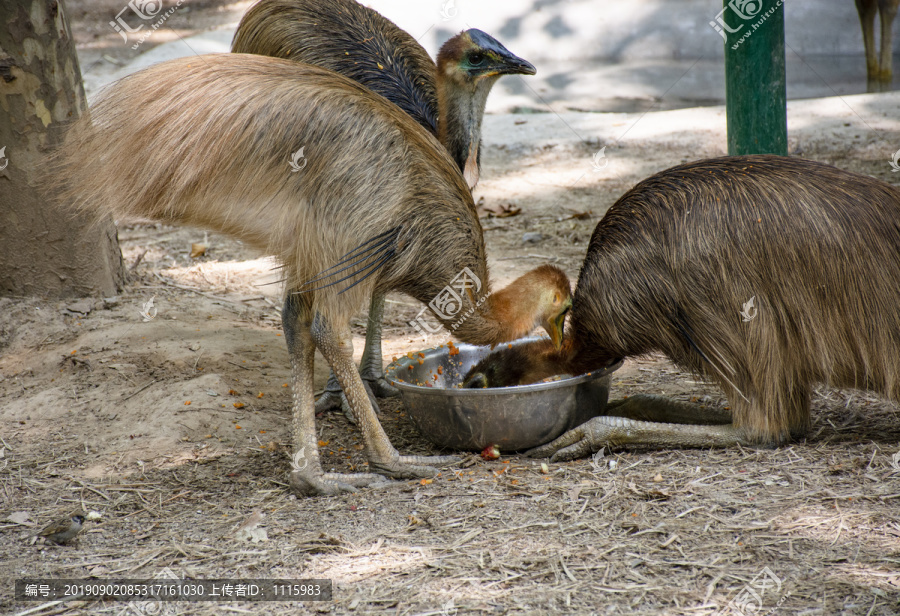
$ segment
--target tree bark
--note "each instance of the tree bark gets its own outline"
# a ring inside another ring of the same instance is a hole
[[[85,113],[87,108],[80,70],[70,29],[61,0],[0,0],[0,169],[0,295],[34,295],[56,297],[95,295],[112,296],[123,286],[125,274],[115,226],[111,219],[98,223],[78,218],[62,209],[41,191],[47,167],[47,155],[61,143],[65,126]]]

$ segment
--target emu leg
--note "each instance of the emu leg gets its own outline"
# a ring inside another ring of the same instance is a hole
[[[351,423],[356,424],[356,419],[333,370],[332,370],[329,375],[324,391],[315,402],[315,410],[317,414],[340,408],[346,417]],[[363,381],[365,387],[371,404],[376,413],[381,413],[376,399],[367,382]]]
[[[892,79],[892,25],[898,10],[898,0],[879,0],[879,16],[881,28],[881,48],[879,72],[878,77],[882,84],[889,85]]]
[[[352,351],[349,347],[350,332],[348,326],[344,324],[334,328],[321,315],[317,314],[313,323],[312,334],[320,351],[334,370],[357,420],[364,439],[370,469],[382,474],[396,478],[433,477],[438,471],[427,464],[446,464],[459,461],[454,456],[401,456],[391,444],[376,416],[365,389],[361,378],[352,360]]]
[[[862,30],[866,58],[867,80],[867,90],[870,92],[876,91],[879,69],[875,36],[875,28],[874,24],[876,15],[878,11],[877,6],[877,0],[855,0]]]
[[[333,410],[344,408],[345,400],[343,396],[342,391],[333,370],[329,374],[329,376],[324,391],[315,402],[315,407],[316,413],[321,413]],[[352,420],[352,413],[347,418]],[[344,413],[347,414],[347,409]]]
[[[709,447],[725,448],[740,444],[751,445],[740,430],[731,425],[687,425],[638,421],[620,417],[599,416],[569,431],[550,443],[531,450],[525,454],[531,457],[551,457],[551,461],[561,461],[587,456],[605,447],[617,448],[628,445],[646,446],[666,448]]]
[[[669,423],[687,425],[726,425],[732,423],[732,413],[727,410],[671,400],[663,396],[644,394],[637,394],[622,400],[613,401],[608,404],[603,416],[626,418],[639,421],[661,423]]]
[[[384,313],[385,295],[376,292],[372,297],[368,315],[367,332],[364,349],[360,365],[360,373],[364,381],[366,381],[374,394],[378,397],[384,398],[389,397],[399,397],[400,393],[398,389],[393,386],[384,378],[383,367],[382,338],[382,325]]]
[[[383,373],[383,359],[381,339],[385,295],[375,294],[372,298],[368,315],[367,332],[360,368],[360,372],[368,392],[371,403],[376,412],[380,412],[376,398],[396,397],[400,395],[398,390],[387,382]],[[340,408],[351,423],[356,423],[355,417],[333,371],[329,376],[324,392],[316,402],[316,412],[320,413]]]
[[[319,459],[315,420],[313,377],[315,343],[311,333],[312,320],[310,307],[294,295],[288,294],[282,314],[282,325],[291,360],[292,410],[293,419],[292,432],[294,451],[292,469],[289,479],[292,489],[303,495],[331,495],[355,491],[355,487],[383,482],[384,478],[376,474],[348,474],[324,473]]]

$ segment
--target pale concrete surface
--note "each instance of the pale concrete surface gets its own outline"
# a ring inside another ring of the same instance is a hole
[[[441,43],[460,30],[476,26],[494,35],[515,53],[532,61],[539,71],[535,77],[505,77],[498,82],[488,102],[487,112],[646,111],[723,104],[724,97],[723,41],[709,24],[722,8],[716,0],[655,0],[606,2],[602,0],[536,0],[513,3],[494,3],[472,0],[371,0],[368,4],[414,35],[434,57]],[[853,0],[791,0],[785,4],[788,92],[789,99],[865,93],[865,67],[861,33]],[[158,61],[198,53],[228,52],[236,21],[190,38],[160,45],[121,69],[110,64],[93,67],[84,76],[89,96],[105,83]],[[894,89],[900,89],[900,70],[896,71]]]

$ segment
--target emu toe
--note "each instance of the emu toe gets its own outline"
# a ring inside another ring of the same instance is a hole
[[[447,465],[459,462],[459,458],[452,456],[397,456],[385,461],[378,461],[370,459],[369,464],[370,469],[388,477],[399,479],[431,478],[437,475],[439,471],[431,465]]]
[[[569,460],[589,455],[604,447],[617,448],[625,446],[677,448],[693,447],[706,448],[714,447],[753,446],[752,442],[746,438],[743,431],[731,425],[689,425],[630,420],[622,417],[598,416],[571,430],[549,443],[526,452],[529,457],[551,457],[552,462]]]
[[[400,397],[400,391],[388,382],[382,374],[374,375],[362,373],[362,378],[371,391],[374,396],[378,398]]]

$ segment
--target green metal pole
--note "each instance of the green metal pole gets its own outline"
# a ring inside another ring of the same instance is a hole
[[[787,141],[784,17],[784,0],[725,0],[725,8],[717,20],[727,33],[725,45],[726,101],[728,155],[765,154],[787,155]]]

